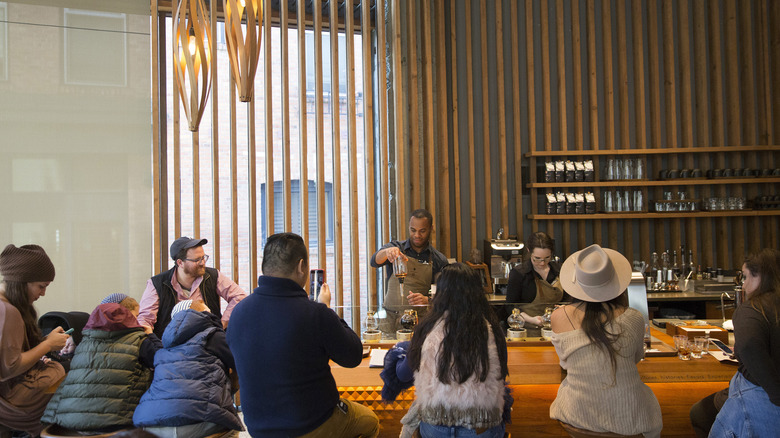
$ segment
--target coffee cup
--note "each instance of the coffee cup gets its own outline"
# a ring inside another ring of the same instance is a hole
[[[659,172],[659,179],[663,180],[669,178],[669,171],[667,170],[662,170],[660,171]]]
[[[680,171],[675,169],[671,170],[669,170],[668,178],[671,179],[675,179],[680,178]]]
[[[680,178],[690,178],[691,176],[691,170],[689,169],[682,169],[680,172]]]
[[[723,177],[731,177],[735,176],[734,173],[734,169],[728,168],[723,171]]]
[[[713,169],[712,172],[712,177],[715,178],[720,178],[724,176],[724,172],[723,169]]]
[[[775,168],[772,173],[773,176],[780,176],[780,168]]]
[[[698,178],[702,177],[702,170],[697,168],[698,169],[693,169],[691,172],[691,177],[694,178]]]
[[[773,171],[772,169],[762,169],[761,172],[761,176],[771,176]]]

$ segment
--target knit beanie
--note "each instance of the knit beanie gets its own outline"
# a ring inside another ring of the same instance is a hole
[[[176,304],[173,308],[171,312],[171,318],[172,318],[179,312],[190,308],[192,304],[193,300],[183,300]]]
[[[121,303],[124,299],[128,298],[128,295],[121,293],[113,293],[105,297],[101,302],[101,304],[116,303]]]
[[[33,282],[50,282],[54,280],[55,276],[55,269],[53,264],[43,248],[33,244],[17,247],[12,244],[8,244],[0,255],[0,273],[5,281],[22,282],[26,283]]]

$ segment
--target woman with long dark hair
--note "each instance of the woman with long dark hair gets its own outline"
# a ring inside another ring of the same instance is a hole
[[[40,419],[51,396],[44,391],[66,374],[61,364],[41,358],[46,354],[63,348],[69,336],[59,326],[43,339],[37,324],[37,313],[33,305],[38,298],[45,295],[46,289],[53,280],[55,273],[53,264],[43,249],[36,245],[25,245],[18,247],[11,244],[5,247],[0,256],[0,275],[4,276],[0,287],[0,424],[14,430],[23,431],[37,436],[42,429]]]
[[[464,264],[457,263],[444,267],[437,282],[437,291],[429,313],[416,328],[404,366],[413,372],[416,391],[416,399],[409,415],[404,418],[405,430],[413,429],[418,423],[421,437],[461,436],[500,437],[504,435],[505,380],[508,374],[506,341],[497,319],[484,295],[481,278],[476,271]]]
[[[572,304],[559,307],[551,316],[552,341],[560,360],[561,367],[567,371],[567,375],[560,385],[557,396],[550,408],[550,417],[580,429],[596,432],[608,432],[624,435],[643,434],[647,437],[658,437],[662,428],[662,417],[659,403],[649,387],[642,383],[636,365],[643,358],[644,318],[640,312],[627,306],[625,291],[631,279],[631,267],[627,259],[616,251],[592,245],[571,255],[562,265],[560,277],[563,288],[574,299]]]
[[[773,249],[765,249],[747,258],[742,267],[744,278],[743,290],[747,300],[736,309],[733,316],[735,345],[735,355],[739,361],[739,367],[729,385],[728,398],[718,414],[709,433],[709,437],[735,436],[775,437],[780,429],[780,251]]]

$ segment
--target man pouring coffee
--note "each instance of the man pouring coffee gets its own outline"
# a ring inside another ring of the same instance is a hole
[[[388,310],[398,312],[404,307],[411,305],[424,305],[428,303],[431,286],[441,269],[448,264],[447,258],[430,244],[429,240],[432,230],[433,218],[430,212],[424,209],[418,209],[412,212],[409,222],[409,239],[401,241],[394,240],[386,244],[371,257],[371,266],[376,268],[385,267],[385,294],[384,307]],[[403,283],[403,296],[398,279],[393,276],[393,262],[399,258],[405,259],[407,266],[407,274]]]

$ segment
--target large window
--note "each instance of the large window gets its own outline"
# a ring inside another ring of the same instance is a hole
[[[166,107],[167,129],[167,192],[168,244],[179,235],[197,235],[219,244],[219,257],[212,257],[209,264],[228,274],[246,290],[251,290],[258,280],[252,276],[252,253],[256,249],[258,273],[261,263],[263,244],[269,234],[285,231],[284,216],[286,210],[283,198],[284,162],[289,162],[291,187],[290,212],[292,222],[287,229],[300,234],[300,181],[308,181],[308,229],[311,268],[326,268],[333,295],[342,294],[345,306],[351,305],[352,288],[359,288],[362,306],[366,304],[368,260],[370,256],[366,238],[366,177],[374,173],[366,170],[364,141],[362,36],[356,33],[352,38],[355,59],[347,58],[347,35],[342,31],[338,37],[338,47],[331,49],[329,31],[321,32],[323,114],[319,126],[316,113],[315,32],[306,29],[302,48],[298,43],[298,29],[290,28],[285,36],[288,65],[284,68],[281,54],[283,37],[280,27],[272,27],[269,39],[264,32],[252,106],[238,101],[231,107],[229,58],[224,35],[224,24],[219,22],[216,31],[216,80],[205,112],[196,136],[190,134],[183,111],[174,114],[175,99],[171,60],[167,58]],[[331,62],[339,63],[339,83],[336,101],[339,126],[335,125],[331,87],[332,81]],[[346,75],[354,68],[355,115],[348,116],[350,88]],[[299,49],[305,50],[304,89],[300,89]],[[361,269],[360,284],[351,284],[350,268],[355,262]],[[250,168],[255,170],[256,210],[252,211]],[[326,202],[325,212],[316,212],[319,191],[324,191]],[[172,19],[167,19],[165,47],[170,52]],[[273,172],[273,197],[267,198],[268,168]],[[265,218],[268,205],[273,205],[274,222],[272,231]],[[270,76],[266,74],[265,44],[271,47]],[[306,141],[306,168],[301,167],[300,143]],[[341,288],[333,281],[337,265],[343,274]],[[353,216],[350,204],[352,194],[356,196],[358,214]],[[319,223],[326,229],[326,241],[319,242]],[[355,124],[354,143],[349,140],[350,122]],[[318,151],[324,156],[324,166],[318,170]],[[360,247],[360,256],[353,260],[352,247]],[[349,168],[350,157],[355,157],[357,165],[353,171]],[[267,156],[266,145],[270,139],[272,156]],[[357,229],[361,237],[353,240],[352,229]],[[289,149],[285,149],[284,136],[289,135]],[[304,104],[305,126],[299,109]],[[253,240],[251,233],[256,223],[257,236]],[[254,143],[255,162],[249,158]],[[290,123],[285,127],[285,110]],[[353,174],[358,185],[352,188]],[[254,108],[254,118],[250,118],[250,108]],[[214,100],[218,109],[214,119]],[[319,183],[320,171],[325,181]],[[322,267],[321,254],[327,262]],[[283,94],[286,79],[288,92]],[[206,248],[213,254],[217,248]]]

